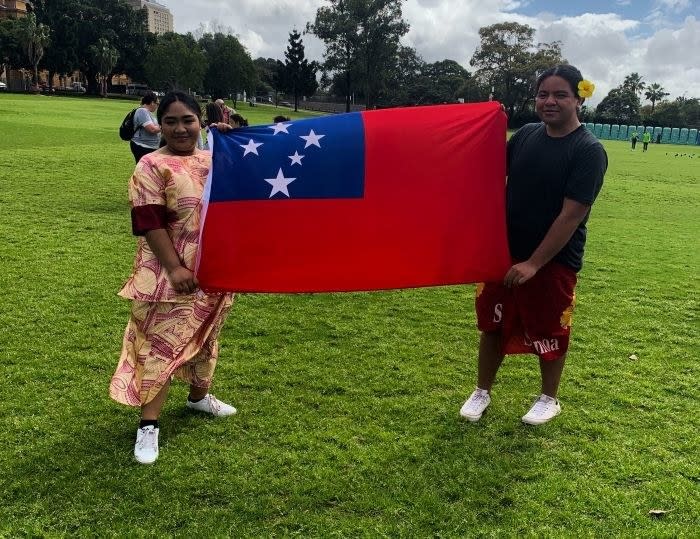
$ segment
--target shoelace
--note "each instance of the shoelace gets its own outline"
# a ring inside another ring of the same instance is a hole
[[[155,429],[145,429],[143,435],[138,443],[139,448],[142,449],[145,447],[150,446],[152,447],[155,446],[156,435]]]
[[[488,394],[486,393],[478,393],[472,400],[469,407],[471,409],[475,409],[479,407],[483,401],[485,401]]]
[[[218,413],[221,409],[221,406],[218,400],[213,395],[209,395],[209,406],[213,413],[216,412]]]
[[[543,413],[549,409],[547,408],[556,401],[546,401],[543,399],[538,399],[534,406],[532,414],[538,415]]]

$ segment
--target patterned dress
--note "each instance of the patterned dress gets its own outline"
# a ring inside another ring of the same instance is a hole
[[[137,165],[128,187],[134,233],[140,236],[132,274],[118,295],[132,300],[131,315],[124,334],[121,356],[110,386],[110,398],[127,405],[141,406],[152,400],[172,376],[196,387],[208,388],[211,384],[218,354],[218,335],[232,304],[233,294],[179,294],[170,284],[166,272],[142,235],[153,228],[166,228],[184,267],[194,270],[199,238],[201,199],[211,161],[210,152],[197,151],[193,156],[176,156],[158,152],[145,155]]]

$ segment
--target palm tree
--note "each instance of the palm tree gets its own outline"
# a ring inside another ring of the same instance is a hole
[[[645,94],[645,98],[652,103],[651,113],[653,114],[655,107],[655,103],[658,101],[662,101],[665,96],[671,95],[658,83],[655,83],[648,85]]]
[[[647,85],[643,81],[643,77],[637,73],[634,72],[625,77],[622,86],[629,89],[633,91],[635,95],[641,94],[641,93]]]
[[[112,71],[116,63],[119,56],[118,52],[109,42],[106,38],[99,38],[97,43],[89,47],[89,51],[95,64],[98,69],[98,75],[102,96],[106,95],[107,90],[106,83],[108,76]]]
[[[45,49],[50,44],[50,28],[42,23],[37,24],[35,13],[31,13],[23,19],[22,39],[28,58],[33,67],[34,72],[33,77],[33,85],[38,86],[38,64],[43,57]]]

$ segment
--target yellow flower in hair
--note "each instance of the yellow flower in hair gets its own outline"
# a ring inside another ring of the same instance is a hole
[[[592,96],[595,89],[595,85],[590,81],[583,79],[578,84],[578,93],[579,97],[584,98],[588,98]]]

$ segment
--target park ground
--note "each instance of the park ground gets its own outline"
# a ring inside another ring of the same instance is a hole
[[[0,95],[0,273],[3,285],[0,294],[0,478],[0,536],[292,536],[697,537],[700,521],[700,443],[697,299],[699,256],[700,147],[651,145],[649,152],[631,151],[627,143],[604,141],[611,162],[605,184],[591,216],[585,268],[580,275],[573,342],[560,391],[563,414],[545,427],[529,428],[519,422],[540,388],[535,358],[527,356],[508,357],[500,373],[489,412],[478,425],[460,421],[457,410],[474,386],[476,340],[472,286],[345,294],[240,295],[224,330],[214,394],[238,407],[239,415],[219,421],[185,411],[186,387],[175,383],[161,421],[161,457],[154,466],[137,465],[131,458],[138,412],[111,402],[106,389],[117,360],[130,305],[115,295],[130,271],[136,241],[131,235],[125,185],[134,165],[127,143],[118,139],[118,125],[132,105],[124,101]],[[278,110],[263,106],[240,111],[253,123],[269,123]]]

